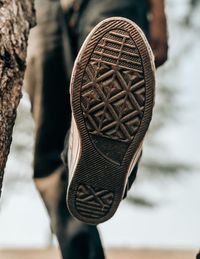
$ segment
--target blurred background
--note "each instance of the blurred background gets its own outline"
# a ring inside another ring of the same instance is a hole
[[[101,235],[105,247],[152,248],[191,250],[197,250],[200,246],[200,162],[199,158],[200,150],[200,139],[199,135],[200,125],[200,99],[199,76],[200,44],[200,0],[166,0],[166,11],[168,19],[170,49],[169,54],[169,61],[156,72],[158,77],[156,104],[153,122],[146,143],[142,162],[137,179],[128,195],[128,199],[122,203],[114,218],[100,226]],[[0,249],[15,248],[46,248],[56,243],[55,237],[51,234],[47,213],[41,200],[34,186],[32,179],[33,140],[34,124],[30,112],[30,105],[28,96],[25,92],[18,111],[18,116],[14,132],[12,147],[6,169],[2,197],[0,205]]]

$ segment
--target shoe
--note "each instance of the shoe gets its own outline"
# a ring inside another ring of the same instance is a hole
[[[68,159],[69,177],[69,184],[67,194],[67,202],[69,210],[74,217],[88,224],[99,224],[111,218],[116,211],[123,197],[130,174],[141,154],[142,144],[151,120],[154,101],[155,77],[154,57],[148,42],[140,28],[133,22],[127,19],[119,17],[114,17],[105,20],[98,24],[90,33],[83,44],[77,58],[73,69],[70,90],[71,95],[72,117],[72,121],[69,139]]]

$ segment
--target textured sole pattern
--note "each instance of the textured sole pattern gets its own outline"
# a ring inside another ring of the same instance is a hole
[[[97,219],[105,216],[109,211],[112,204],[114,195],[113,193],[108,191],[109,190],[98,190],[88,185],[79,185],[76,195],[76,207],[81,216]]]
[[[80,146],[80,152],[76,161],[76,165],[69,183],[67,201],[69,210],[73,216],[86,223],[91,224],[98,224],[107,220],[113,216],[119,205],[122,199],[127,182],[130,166],[133,162],[133,158],[138,152],[151,120],[154,101],[154,88],[155,84],[152,63],[152,57],[146,39],[139,29],[134,23],[127,19],[114,17],[105,20],[96,27],[89,35],[84,43],[76,60],[72,75],[71,87],[72,109],[76,125],[78,129],[81,141]]]
[[[145,100],[145,85],[141,59],[138,50],[135,45],[133,40],[128,33],[122,30],[112,30],[106,34],[100,41],[94,50],[89,63],[86,68],[83,79],[83,85],[81,91],[81,105],[88,131],[92,136],[91,137],[94,144],[97,143],[96,148],[104,154],[104,147],[113,149],[113,141],[109,143],[108,139],[117,140],[124,143],[116,143],[121,146],[122,150],[126,151],[128,145],[133,139],[140,125],[141,119],[143,115]],[[120,162],[124,158],[118,156],[115,158],[111,152],[109,152],[110,156],[109,158],[115,162]],[[104,137],[108,140],[101,138],[102,146],[99,137]],[[106,140],[107,145],[104,144]]]

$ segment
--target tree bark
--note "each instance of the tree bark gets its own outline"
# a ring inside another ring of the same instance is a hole
[[[26,61],[27,44],[30,28],[34,26],[35,24],[34,0],[0,0],[0,196],[4,171],[11,144],[13,127],[15,122],[16,112],[22,93],[22,88],[23,80],[26,64],[25,59]]]

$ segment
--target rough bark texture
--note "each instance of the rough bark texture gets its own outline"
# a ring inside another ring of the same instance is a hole
[[[27,46],[27,42],[30,28],[34,26],[35,22],[34,3],[33,5],[34,0],[0,0],[0,196],[1,194],[1,190],[4,170],[9,152],[12,138],[12,132],[16,116],[16,112],[21,96],[22,96],[21,91],[25,69],[25,65]]]

